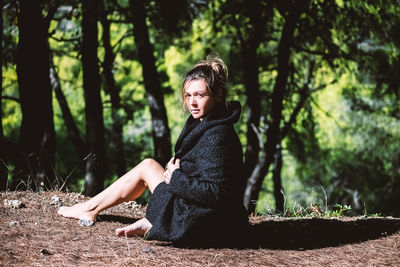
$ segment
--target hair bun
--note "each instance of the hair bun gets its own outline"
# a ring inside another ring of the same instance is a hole
[[[228,75],[228,69],[226,65],[217,53],[212,53],[208,55],[204,62],[204,63],[212,68],[214,72],[218,75],[221,80],[221,82],[225,83],[227,81]]]

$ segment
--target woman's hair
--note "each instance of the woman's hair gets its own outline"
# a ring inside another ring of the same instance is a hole
[[[227,82],[228,74],[228,70],[226,65],[223,61],[216,53],[211,53],[213,54],[208,55],[206,59],[201,61],[197,64],[189,71],[185,75],[181,90],[182,107],[185,108],[185,88],[189,81],[204,79],[206,84],[206,88],[212,97],[219,97],[220,103],[226,103],[227,96],[228,90]]]

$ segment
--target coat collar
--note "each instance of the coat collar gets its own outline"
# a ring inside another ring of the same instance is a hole
[[[187,120],[183,129],[176,143],[175,148],[175,157],[179,158],[181,155],[185,154],[188,150],[192,148],[195,143],[201,136],[206,130],[213,126],[223,124],[234,124],[239,120],[241,111],[241,107],[240,103],[236,101],[231,101],[226,106],[223,104],[217,104],[211,112],[205,116],[203,120],[194,119],[191,115]]]

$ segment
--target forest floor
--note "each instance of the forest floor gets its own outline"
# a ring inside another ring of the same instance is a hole
[[[145,208],[133,202],[124,203],[100,214],[95,225],[91,227],[78,226],[76,220],[60,217],[56,211],[60,205],[69,205],[84,201],[84,197],[76,193],[48,192],[36,193],[24,191],[25,192],[0,192],[0,266],[210,266],[400,266],[400,219],[388,217],[320,218],[295,218],[251,217],[251,243],[246,249],[228,248],[192,249],[188,248],[176,248],[167,243],[144,240],[138,237],[119,237],[114,234],[116,228],[127,225],[144,216]]]

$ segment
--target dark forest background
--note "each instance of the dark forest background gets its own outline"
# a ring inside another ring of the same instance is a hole
[[[243,145],[247,186],[243,190],[243,201],[249,212],[273,210],[284,213],[296,211],[311,204],[327,208],[336,205],[348,205],[358,213],[400,216],[400,94],[400,0],[383,1],[307,0],[182,0],[178,1],[128,0],[35,0],[1,0],[1,29],[0,146],[0,190],[42,190],[57,189],[75,191],[93,196],[146,157],[153,157],[164,165],[173,154],[173,146],[187,116],[181,109],[179,98],[182,76],[188,68],[212,52],[218,53],[226,62],[230,71],[230,98],[243,104],[242,120],[236,126]]]

